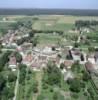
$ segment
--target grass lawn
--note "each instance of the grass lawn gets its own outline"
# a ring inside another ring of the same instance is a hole
[[[61,36],[57,35],[50,34],[40,33],[38,35],[37,33],[38,39],[39,44],[56,44],[62,39]]]
[[[44,99],[40,99],[43,100],[47,100],[45,99],[50,100],[54,100],[53,97],[55,92],[59,93],[58,94],[57,97],[58,95],[58,100],[65,100],[63,95],[65,95],[61,93],[62,89],[61,91],[58,87],[53,86],[49,86],[48,89],[42,89],[41,94],[39,95],[43,96]],[[53,91],[52,92],[52,90],[53,90]]]

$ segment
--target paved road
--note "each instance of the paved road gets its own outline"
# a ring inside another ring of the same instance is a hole
[[[17,93],[19,82],[19,69],[17,73],[17,78],[15,88],[14,92],[15,96],[14,96],[13,100],[16,100]]]

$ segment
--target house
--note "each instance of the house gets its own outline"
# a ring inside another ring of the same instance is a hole
[[[87,33],[91,32],[90,31],[90,29],[89,28],[86,28],[82,29],[82,32]]]
[[[23,51],[30,50],[32,50],[32,43],[29,43],[25,42],[25,43],[21,45]]]
[[[94,67],[97,71],[98,69],[98,52],[96,52],[94,53],[88,54],[87,57],[87,61],[93,64]]]
[[[70,52],[71,50],[71,54],[74,61],[78,61],[76,60],[80,61],[81,59],[80,60],[81,52],[79,49],[71,49]]]
[[[42,61],[42,62],[47,61],[47,56],[41,55],[40,55],[39,54],[38,59]]]
[[[92,64],[92,63],[88,61],[88,62],[85,63],[86,70],[90,73],[95,73],[95,69],[96,71],[94,64]]]
[[[86,56],[87,60],[88,61],[92,63],[93,64],[95,64],[95,60],[94,55],[92,52],[91,54],[89,54]]]
[[[22,63],[28,65],[26,66],[30,66],[33,60],[33,57],[31,53],[27,53],[29,54],[24,55]]]
[[[43,48],[42,53],[45,54],[49,55],[55,52],[51,50],[53,49],[52,48],[47,46]]]

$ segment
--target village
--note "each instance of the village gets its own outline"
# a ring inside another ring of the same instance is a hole
[[[47,46],[39,47],[34,47],[33,48],[32,43],[23,41],[25,42],[21,45],[18,45],[16,41],[17,41],[22,38],[27,37],[29,37],[29,33],[20,35],[20,32],[15,31],[15,33],[13,30],[9,30],[7,34],[3,37],[1,37],[1,43],[3,47],[2,50],[9,50],[16,51],[20,53],[22,57],[22,63],[32,67],[32,69],[37,71],[46,66],[49,60],[50,60],[56,63],[59,68],[60,66],[61,65],[59,64],[64,63],[67,68],[70,68],[72,64],[76,61],[80,61],[81,64],[86,65],[87,70],[91,72],[95,72],[97,75],[98,65],[98,54],[97,47],[96,49],[95,47],[96,51],[88,54],[86,52],[82,51],[78,48],[76,48],[72,46],[67,46],[64,48],[59,47],[55,45],[51,45],[53,44]],[[17,69],[17,64],[18,64],[15,57],[14,53],[12,53],[9,57],[9,66],[12,70],[13,71]],[[66,54],[65,55],[67,54],[67,56],[71,56],[73,58],[70,60],[61,58],[58,56],[63,54],[61,53],[65,50],[64,49],[66,50]],[[65,71],[66,73],[66,69],[64,69]],[[77,41],[78,43],[78,40]]]
[[[85,34],[84,33],[90,34],[91,31],[93,31],[89,28],[85,27],[78,29],[72,29],[68,30],[69,34],[73,34],[71,33],[78,34],[76,33],[80,34],[75,38],[69,38],[69,41],[66,35],[62,37],[58,35],[63,32],[55,31],[49,31],[49,33],[45,31],[46,33],[44,34],[50,34],[54,37],[56,36],[61,38],[59,39],[58,39],[56,43],[51,43],[52,40],[50,40],[50,43],[44,44],[48,41],[47,37],[45,42],[43,43],[39,43],[40,34],[43,34],[43,30],[42,33],[38,30],[32,30],[22,25],[18,25],[18,29],[12,29],[8,30],[6,34],[1,37],[0,36],[1,52],[3,53],[8,51],[12,51],[11,52],[8,57],[8,59],[9,59],[7,63],[8,67],[13,73],[18,71],[19,71],[19,68],[20,64],[26,65],[30,70],[36,72],[34,73],[38,73],[42,72],[43,69],[47,69],[49,62],[51,62],[56,65],[58,70],[60,70],[61,74],[65,77],[63,77],[64,82],[66,82],[72,79],[77,79],[77,77],[83,77],[79,74],[86,72],[92,80],[93,83],[91,84],[94,84],[94,88],[97,88],[93,91],[98,91],[98,48],[97,46],[91,47],[93,46],[90,46],[86,48],[80,46],[80,44],[84,43],[88,43],[87,39],[88,40],[89,40]],[[15,91],[15,95],[13,99],[14,100],[28,100],[26,99],[16,99],[17,97],[19,82],[18,76],[19,72],[18,72],[16,82]],[[68,98],[70,97],[70,92],[63,93],[65,92],[62,90],[61,89],[61,93],[66,99],[63,100],[82,100],[80,99],[72,99]],[[77,72],[77,74],[73,71],[75,64],[79,64],[77,65],[80,66],[80,71],[82,68],[82,72]],[[39,93],[42,94],[39,92],[34,94],[35,98],[32,99],[37,100],[51,100],[49,99],[36,99]],[[48,26],[46,22],[46,27],[51,26],[51,24],[48,24]],[[98,97],[98,92],[95,93],[97,94],[96,98]],[[96,99],[88,99],[89,100],[98,100]],[[72,43],[68,44],[70,40],[70,42]],[[67,99],[67,97],[66,95],[69,95]],[[88,100],[86,99],[84,99],[84,100]],[[40,89],[38,90],[41,91]],[[61,99],[56,99],[59,100]]]

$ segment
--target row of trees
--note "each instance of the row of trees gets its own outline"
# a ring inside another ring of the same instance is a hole
[[[45,71],[45,76],[44,74],[45,77],[43,79],[43,83],[45,87],[47,85],[45,84],[50,85],[56,85],[60,86],[61,84],[61,71],[60,70],[54,63],[50,61],[49,63],[48,61],[47,69],[45,69],[44,73]]]
[[[25,27],[29,29],[32,29],[32,20],[31,19],[29,20],[23,20],[17,21],[17,22],[10,25],[10,28],[11,26],[13,30],[16,30],[20,28],[21,27]]]
[[[11,53],[11,51],[8,51],[4,53],[0,58],[0,71],[2,71],[5,65],[9,60],[9,56]]]
[[[36,46],[38,43],[38,37],[33,36],[36,34],[32,31],[31,32],[30,30],[29,35],[28,37],[24,37],[18,40],[17,39],[17,44],[20,45],[24,43],[24,42],[28,42],[32,43],[32,47]]]
[[[19,68],[20,72],[19,77],[19,83],[21,84],[25,84],[26,72],[27,66],[23,64],[19,64]]]
[[[48,34],[56,32],[57,33],[60,35],[64,34],[63,33],[63,31],[51,30],[37,30],[33,29],[33,32],[36,33],[50,33]]]
[[[79,20],[75,21],[75,26],[80,28],[81,27],[85,27],[94,26],[98,25],[98,21],[94,20],[90,21],[91,20]]]
[[[22,95],[21,94],[20,92],[21,97],[22,96],[22,99],[28,99],[31,95],[32,92],[35,93],[39,92],[38,91],[38,82],[34,79],[32,83],[31,81],[34,76],[32,76],[36,74],[32,73],[32,71],[28,68],[27,67],[27,66],[23,64],[19,64],[19,72],[20,70],[19,78],[19,82],[20,86],[19,84],[20,88],[23,87],[25,87],[18,91],[24,92],[22,94]],[[27,88],[28,85],[28,90]],[[21,99],[21,98],[17,98],[20,99]]]
[[[15,73],[12,72],[6,67],[5,66],[9,60],[9,55],[12,53],[9,51],[5,52],[0,58],[0,100],[3,100],[12,99],[14,95],[14,87],[13,83],[16,82],[16,78],[17,78],[15,74]],[[5,70],[6,68],[6,72]]]
[[[12,86],[13,82],[17,81],[16,80],[16,75],[15,77],[14,73],[10,73],[9,77],[8,75],[8,80],[2,75],[0,75],[0,100],[4,100],[11,99],[14,97],[14,86]],[[7,85],[5,84],[9,84],[9,88]],[[10,76],[11,74],[11,78]],[[13,76],[12,77],[12,75],[13,75]]]

